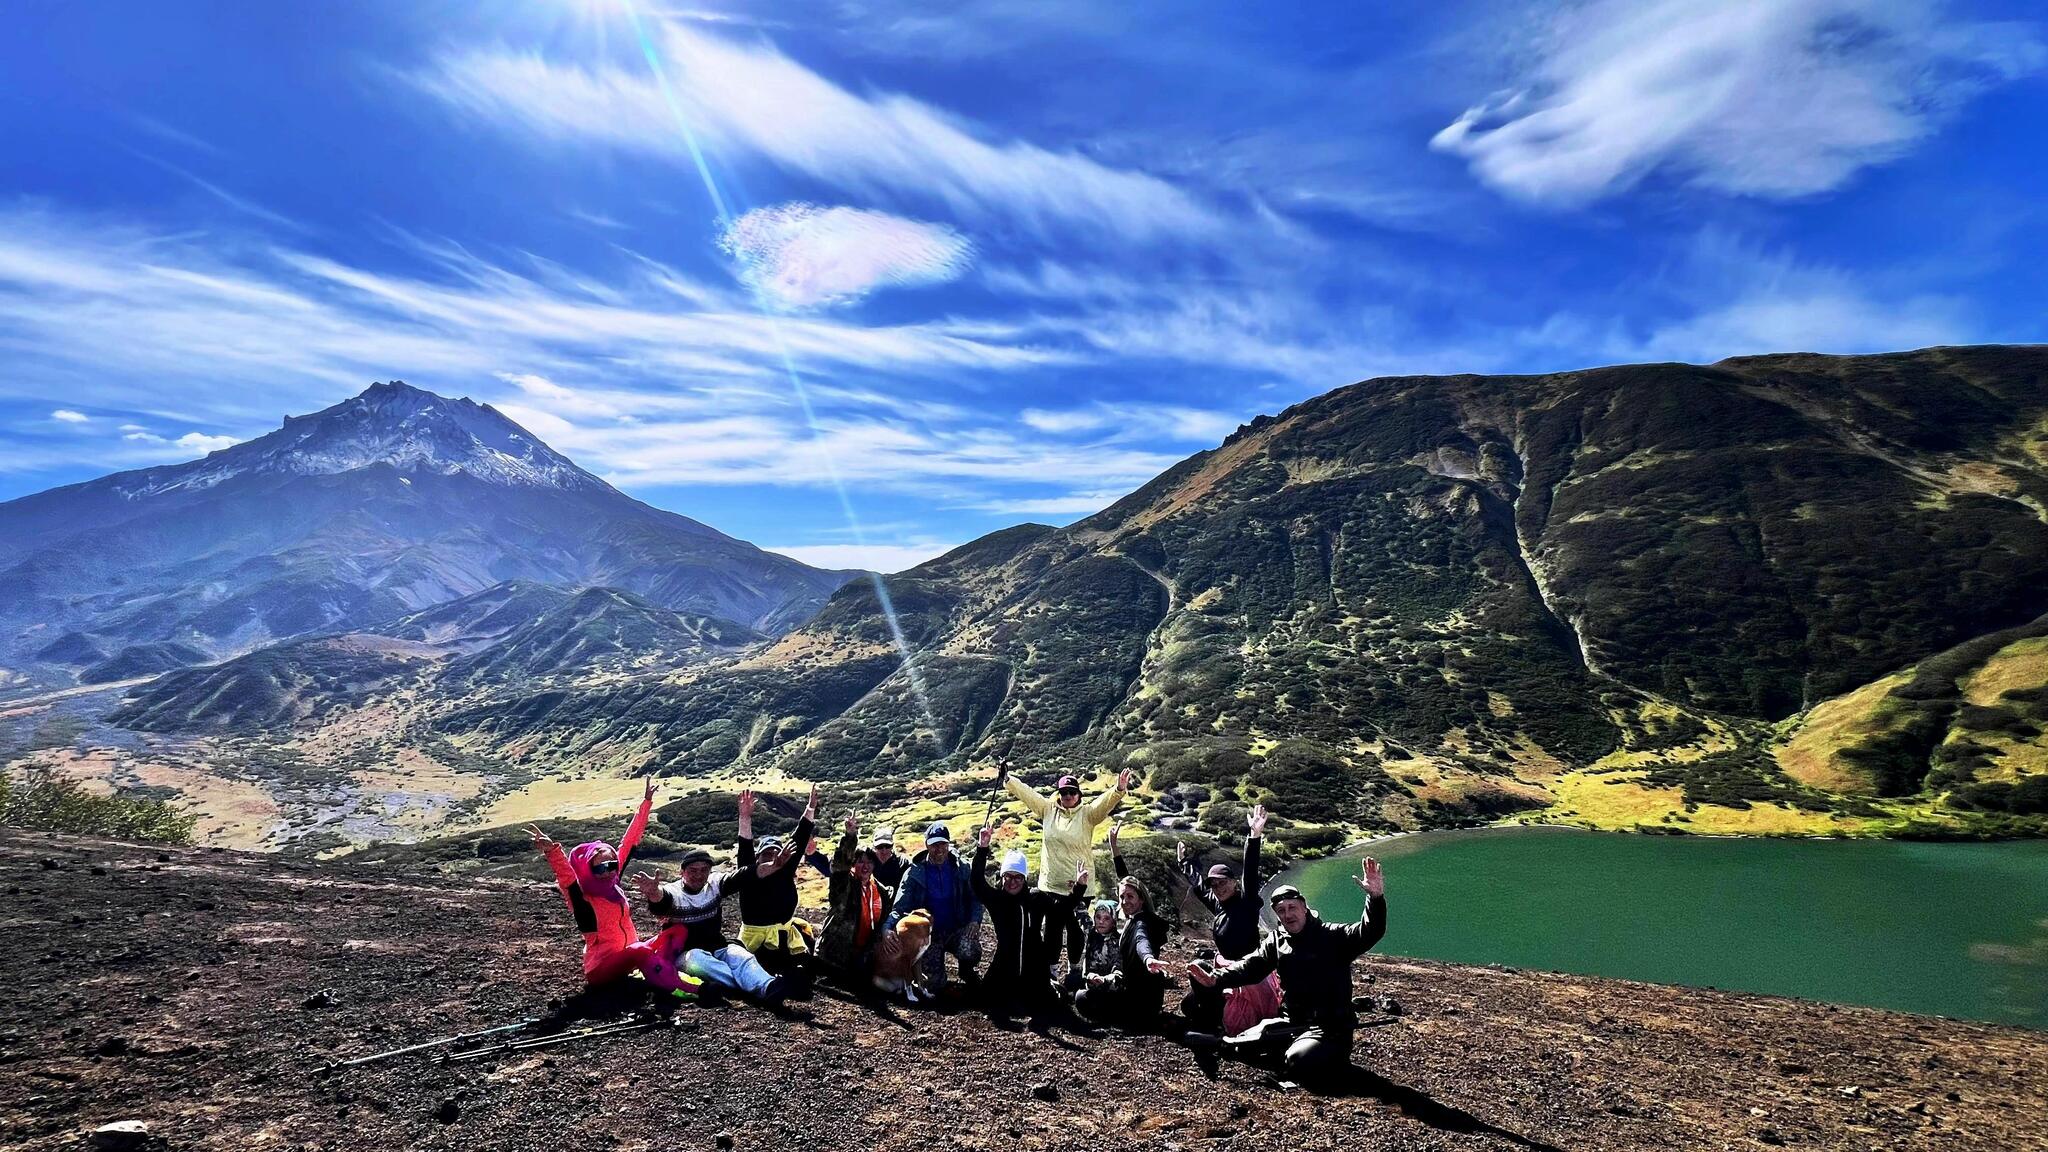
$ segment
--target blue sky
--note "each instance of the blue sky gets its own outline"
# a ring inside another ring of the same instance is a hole
[[[123,468],[192,458],[390,378],[490,402],[631,494],[816,563],[896,569],[1003,525],[1081,517],[1254,416],[1356,380],[1390,374],[1531,371],[1790,350],[1852,352],[2043,337],[2048,30],[2034,4],[1805,0],[1245,5],[997,0],[950,4],[625,4],[617,0],[505,0],[476,6],[409,2],[341,5],[27,3],[10,9],[0,88],[0,500]]]

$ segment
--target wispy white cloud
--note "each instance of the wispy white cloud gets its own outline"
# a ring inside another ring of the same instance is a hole
[[[1025,409],[1019,419],[1032,428],[1051,434],[1097,433],[1119,438],[1162,439],[1211,445],[1228,435],[1252,413],[1239,414],[1175,405],[1105,401],[1074,408],[1056,409]]]
[[[78,411],[67,409],[55,409],[50,414],[50,418],[56,421],[73,424],[83,424],[90,421],[90,417]]]
[[[864,544],[764,545],[765,550],[785,555],[815,567],[830,569],[863,569],[887,574],[906,570],[958,547],[962,541],[943,542],[927,537],[917,537],[904,542]]]
[[[1221,224],[1214,212],[1177,187],[1153,176],[999,135],[909,97],[891,93],[857,95],[761,42],[739,43],[680,21],[659,25],[659,47],[667,75],[696,138],[723,157],[758,157],[780,167],[855,193],[889,190],[944,204],[965,217],[1000,219],[1041,231],[1055,225],[1103,236],[1143,239],[1208,233]],[[410,78],[423,90],[467,114],[554,141],[577,141],[684,159],[689,147],[648,70],[605,62],[566,65],[533,53],[495,49],[447,52]]]
[[[1086,491],[1054,496],[1005,498],[981,502],[968,506],[975,510],[1008,516],[1041,516],[1059,518],[1085,516],[1106,508],[1128,493],[1128,489]]]
[[[952,228],[868,210],[794,202],[749,212],[732,223],[721,238],[721,248],[735,260],[740,277],[767,304],[781,311],[852,303],[878,288],[930,286],[960,277],[970,262],[971,244]]]
[[[2048,55],[2029,29],[1950,21],[1941,0],[1757,0],[1732,5],[1715,0],[1598,0],[1565,13],[1516,86],[1472,107],[1434,137],[1433,147],[1467,159],[1478,178],[1513,197],[1559,205],[1581,204],[1629,187],[1660,168],[1702,187],[1764,197],[1802,196],[1833,189],[1862,168],[1893,159],[1934,129],[1951,109],[1987,85],[2040,67]]]

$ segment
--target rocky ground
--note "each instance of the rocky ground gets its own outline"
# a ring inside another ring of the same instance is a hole
[[[1360,995],[1393,997],[1400,1015],[1370,1014],[1343,1094],[1282,1091],[1265,1072],[1225,1061],[1212,1075],[1184,1048],[1159,1040],[1068,1030],[1001,1030],[974,1013],[885,1012],[822,994],[780,1016],[745,1006],[683,1007],[668,1026],[469,1062],[440,1063],[430,1053],[323,1075],[327,1062],[528,1016],[575,988],[577,941],[551,888],[509,881],[455,881],[201,849],[167,850],[0,831],[0,1148],[84,1148],[93,1129],[120,1120],[146,1124],[150,1146],[176,1148],[807,1149],[946,1148],[1575,1149],[1807,1147],[2048,1150],[2048,1034],[1755,996],[1381,958],[1360,965]]]

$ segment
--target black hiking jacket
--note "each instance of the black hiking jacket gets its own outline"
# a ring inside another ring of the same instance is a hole
[[[1194,858],[1183,861],[1183,870],[1196,896],[1213,915],[1211,931],[1219,957],[1226,961],[1240,960],[1257,951],[1260,945],[1262,901],[1259,896],[1258,868],[1260,860],[1260,837],[1247,837],[1245,841],[1242,868],[1238,881],[1237,891],[1229,901],[1218,900],[1206,884],[1206,875]]]
[[[1237,987],[1252,984],[1277,971],[1280,978],[1284,1018],[1296,1024],[1319,1027],[1348,1036],[1357,1028],[1353,1002],[1352,964],[1384,937],[1387,915],[1384,895],[1370,897],[1362,920],[1354,924],[1328,925],[1312,912],[1305,928],[1296,935],[1277,930],[1265,932],[1259,950],[1242,960],[1222,966],[1216,970],[1218,987]]]
[[[1049,985],[1049,958],[1044,955],[1043,927],[1048,917],[1073,919],[1076,907],[1086,892],[1086,886],[1078,881],[1067,896],[1027,887],[1014,896],[984,877],[989,849],[977,847],[971,864],[970,881],[996,935],[996,949],[983,978],[990,983],[1009,981],[1021,983],[1035,977],[1038,983]]]
[[[804,863],[801,853],[814,830],[813,821],[807,818],[800,819],[792,834],[782,842],[790,848],[790,859],[771,875],[763,877],[755,872],[755,840],[744,837],[738,841],[737,872],[728,887],[737,892],[741,922],[746,926],[771,927],[788,923],[794,916],[798,905],[797,876]]]

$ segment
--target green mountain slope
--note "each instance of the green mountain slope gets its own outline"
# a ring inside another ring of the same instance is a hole
[[[457,736],[602,760],[622,769],[698,775],[732,769],[871,783],[954,772],[1006,754],[1043,771],[1133,764],[1147,768],[1155,815],[1194,821],[1234,802],[1269,795],[1316,823],[1405,828],[1537,812],[1629,825],[1705,806],[1787,812],[1782,828],[1735,818],[1737,831],[1847,826],[1884,815],[1866,799],[1784,776],[1769,751],[1775,724],[1952,646],[2035,619],[2048,604],[2048,348],[1987,346],[1869,357],[1767,356],[1706,365],[1639,365],[1533,377],[1435,377],[1370,380],[1260,419],[1096,515],[1064,529],[1018,527],[888,580],[914,659],[902,667],[872,585],[844,586],[812,621],[763,652],[690,675],[480,703],[442,721]],[[1617,775],[1656,802],[1619,815],[1573,805],[1592,771]]]

